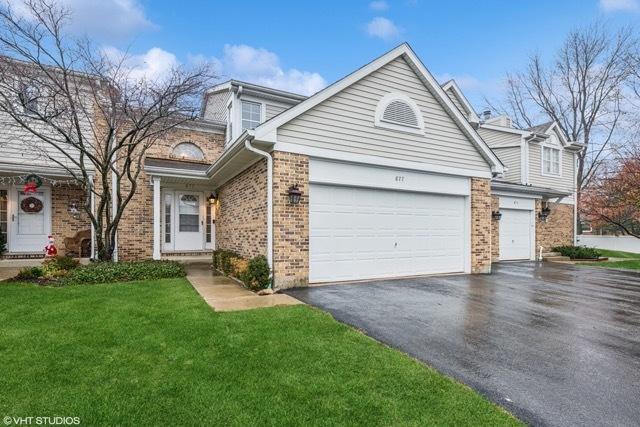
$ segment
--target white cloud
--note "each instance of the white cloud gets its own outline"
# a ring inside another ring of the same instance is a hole
[[[376,0],[369,3],[369,8],[373,10],[380,11],[384,11],[389,9],[389,4],[384,0]]]
[[[448,73],[444,73],[436,76],[436,79],[442,84],[450,80],[455,80],[458,86],[462,91],[469,90],[473,90],[477,89],[481,86],[481,82],[476,78],[470,75],[464,75],[454,76]]]
[[[390,20],[386,18],[382,17],[376,17],[371,20],[366,26],[366,31],[369,36],[379,38],[385,40],[392,40],[397,38],[400,34],[400,29]]]
[[[294,68],[284,69],[277,54],[268,50],[240,44],[242,45],[225,45],[223,51],[223,57],[213,59],[215,70],[221,78],[232,78],[305,95],[310,95],[320,90],[326,86],[326,80],[317,72],[303,71]],[[203,61],[203,56],[191,57],[192,61]]]
[[[141,31],[157,28],[146,16],[144,9],[138,0],[53,0],[70,11],[71,15],[68,28],[73,32],[105,40],[121,40]],[[29,12],[23,0],[9,0],[14,10],[25,17],[29,17]]]
[[[638,0],[600,0],[600,6],[603,10],[607,12],[620,11],[636,11],[640,10],[640,4]]]
[[[154,80],[161,79],[166,76],[173,68],[178,66],[179,62],[175,55],[160,48],[156,47],[150,49],[145,53],[134,55],[130,55],[114,47],[107,47],[102,50],[108,57],[115,61],[120,61],[124,59],[124,69],[131,80],[136,80],[145,79]]]

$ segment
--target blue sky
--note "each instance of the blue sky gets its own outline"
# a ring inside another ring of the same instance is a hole
[[[67,4],[74,13],[74,28],[96,38],[102,45],[117,49],[130,49],[141,72],[160,72],[171,64],[205,60],[213,61],[222,79],[236,77],[300,92],[312,92],[352,71],[403,41],[409,42],[431,72],[440,80],[455,78],[478,109],[483,107],[482,97],[499,95],[504,73],[523,67],[531,53],[538,52],[550,58],[570,28],[602,18],[614,28],[625,24],[640,25],[640,0],[511,0],[455,1],[403,0],[298,2],[256,1],[95,0],[58,0]]]

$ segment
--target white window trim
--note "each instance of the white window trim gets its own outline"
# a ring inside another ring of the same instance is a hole
[[[240,128],[243,133],[244,129],[242,124],[243,120],[242,115],[242,103],[245,102],[258,105],[260,106],[260,121],[256,127],[260,126],[261,124],[265,122],[266,112],[266,104],[261,100],[255,98],[242,96],[244,97],[239,98],[240,105],[238,111],[239,109],[239,118]]]
[[[548,144],[541,144],[540,152],[541,174],[542,176],[555,177],[562,177],[563,167],[562,168],[563,162],[563,148]],[[559,172],[558,174],[545,172],[544,163],[544,149],[546,148],[553,149],[559,151],[558,162]]]
[[[404,94],[396,92],[391,92],[382,97],[379,101],[375,111],[375,121],[374,123],[376,127],[417,134],[424,135],[424,120],[421,112],[418,106],[411,98]],[[405,103],[410,106],[417,118],[418,126],[416,127],[384,120],[383,115],[388,105],[394,101],[400,101]]]

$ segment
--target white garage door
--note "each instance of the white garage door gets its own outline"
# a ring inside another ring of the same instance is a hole
[[[465,233],[465,197],[451,196],[312,184],[310,190],[310,282],[340,281],[464,271]]]
[[[499,231],[500,235],[499,239],[500,257],[501,260],[522,260],[531,258],[531,211],[527,210],[501,209],[502,215],[499,226]]]

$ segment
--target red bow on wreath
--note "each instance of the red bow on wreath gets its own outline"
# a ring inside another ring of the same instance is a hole
[[[38,176],[34,174],[31,174],[26,177],[24,186],[23,191],[25,193],[36,193],[38,186],[39,188],[42,184],[42,179]]]

